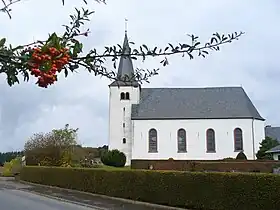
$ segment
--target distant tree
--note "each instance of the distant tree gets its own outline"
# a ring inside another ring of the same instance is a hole
[[[103,145],[102,147],[98,147],[98,156],[101,157],[103,153],[107,152],[108,150],[108,145]]]
[[[55,129],[50,132],[46,133],[39,133],[35,134],[25,143],[24,150],[26,157],[26,165],[34,165],[41,164],[39,165],[58,166],[70,164],[73,157],[74,150],[77,143],[77,134],[78,128],[76,129],[70,128],[68,123],[67,125],[66,123],[65,128],[61,129]]]
[[[259,150],[256,155],[257,157],[257,159],[262,160],[273,160],[272,154],[270,154],[264,153],[267,151],[273,148],[274,147],[278,146],[280,144],[277,140],[270,137],[265,137],[265,139],[262,139],[264,140],[260,143],[260,147]]]
[[[17,157],[22,157],[24,155],[23,152],[24,151],[11,151],[13,152],[8,152],[0,153],[0,165],[2,165],[6,162],[9,162],[13,159]]]

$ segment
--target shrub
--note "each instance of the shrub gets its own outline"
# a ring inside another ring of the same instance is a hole
[[[8,176],[6,177],[12,176],[19,173],[21,169],[21,159],[22,158],[18,157],[13,159],[9,162],[5,162],[4,165],[3,169],[2,176]]]
[[[9,162],[5,162],[3,168],[2,176],[3,176],[7,177],[12,176],[11,163]]]
[[[120,150],[114,150],[108,151],[103,153],[101,157],[101,160],[104,165],[118,167],[124,167],[126,162],[126,157],[124,153],[119,151]]]
[[[247,158],[245,154],[243,153],[245,152],[239,152],[236,157],[237,160],[247,160]]]
[[[224,161],[235,161],[235,158],[229,157],[222,159]]]
[[[256,173],[256,174],[246,173],[212,173],[190,172],[181,172],[138,170],[128,170],[122,169],[116,170],[72,168],[46,167],[32,167],[28,166],[23,168],[20,177],[23,180],[36,183],[74,189],[99,194],[143,201],[153,203],[190,209],[213,210],[267,210],[279,210],[280,202],[279,196],[280,194],[280,175]]]

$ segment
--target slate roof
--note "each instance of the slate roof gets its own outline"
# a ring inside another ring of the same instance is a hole
[[[207,88],[142,88],[141,91],[140,100],[139,104],[132,104],[132,112],[131,116],[133,120],[150,119],[210,119],[249,118],[264,120],[260,115],[247,95],[242,87],[211,87]]]
[[[124,56],[131,53],[131,49],[129,45],[127,34],[126,32],[123,44],[123,54],[125,54],[126,55],[122,55],[120,59],[118,68],[117,77],[118,80],[111,83],[109,86],[136,86],[136,88],[139,84],[135,81],[127,82],[117,81],[123,79],[123,81],[125,77],[128,78],[132,78],[134,75],[134,70],[132,60],[130,56]],[[125,80],[128,81],[128,80],[129,79]]]
[[[276,127],[266,126],[265,129],[265,136],[270,137],[279,141],[280,143],[280,127]]]
[[[280,145],[279,145],[265,152],[268,153],[278,153],[279,152],[280,154]]]

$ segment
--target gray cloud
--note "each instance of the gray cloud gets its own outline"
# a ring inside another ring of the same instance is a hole
[[[109,1],[107,5],[93,3],[89,6],[97,12],[92,17],[92,21],[86,25],[92,32],[88,38],[84,39],[84,45],[87,50],[96,47],[101,50],[104,45],[118,44],[123,40],[124,30],[124,18],[129,18],[129,38],[138,45],[145,43],[151,46],[159,46],[164,47],[167,42],[175,43],[188,41],[187,33],[196,33],[204,42],[215,31],[228,33],[242,30],[247,33],[238,41],[222,47],[220,52],[213,52],[206,59],[198,58],[191,60],[177,56],[170,56],[170,66],[161,69],[160,75],[151,79],[151,83],[144,86],[149,87],[178,86],[190,87],[197,86],[211,86],[242,85],[268,123],[279,124],[280,118],[278,107],[280,100],[279,88],[280,64],[278,52],[278,39],[280,32],[278,25],[280,18],[279,9],[280,5],[278,1],[274,0],[269,1],[253,0],[244,1],[240,0],[214,0],[210,1],[202,0],[178,0],[174,1],[162,0],[123,0]],[[109,80],[93,76],[81,69],[78,74],[71,74],[66,80],[62,75],[56,85],[48,89],[40,89],[35,86],[33,81],[9,88],[4,76],[0,77],[0,108],[1,113],[0,132],[1,145],[0,150],[4,151],[22,148],[23,144],[29,136],[36,132],[44,131],[63,126],[68,123],[74,127],[80,127],[79,139],[82,143],[91,146],[101,145],[107,143],[108,131],[108,88]],[[56,0],[48,0],[42,1],[28,0],[13,6],[13,19],[9,20],[3,13],[0,22],[2,36],[7,37],[10,43],[20,44],[46,38],[47,34],[52,31],[63,32],[62,24],[69,23],[68,15],[73,11],[75,6],[80,7],[82,1],[67,1],[64,7]],[[134,63],[134,67],[155,68],[160,67],[159,58],[149,59],[144,64],[140,61]],[[113,68],[109,64],[107,68]]]

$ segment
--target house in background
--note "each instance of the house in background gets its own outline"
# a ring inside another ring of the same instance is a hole
[[[280,160],[280,145],[279,145],[265,152],[268,153],[272,154],[274,160]]]
[[[280,144],[280,127],[273,127],[269,125],[265,127],[265,135],[266,137],[270,137],[277,140]],[[273,159],[276,160],[280,160],[280,145],[277,146],[267,151],[266,153],[269,153],[273,155]]]
[[[192,88],[143,88],[136,81],[126,82],[127,83],[115,81],[109,85],[109,150],[117,149],[125,153],[127,158],[126,165],[130,165],[132,160],[165,160],[172,158],[175,160],[213,160],[231,157],[235,158],[240,151],[244,152],[248,159],[256,159],[256,154],[259,148],[259,143],[265,138],[264,129],[264,124],[265,120],[259,113],[242,87],[214,87]],[[132,59],[128,56],[122,56],[120,59],[117,78],[121,78],[127,76],[131,77],[134,73]],[[126,33],[123,46],[124,54],[129,54],[130,50],[127,34]]]

